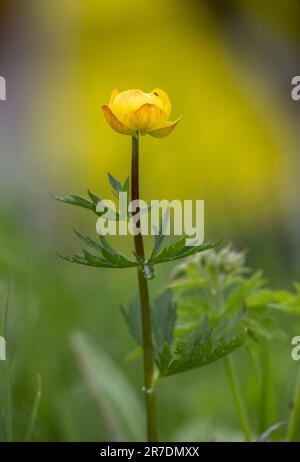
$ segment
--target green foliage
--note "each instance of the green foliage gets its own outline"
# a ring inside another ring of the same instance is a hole
[[[58,255],[63,259],[70,262],[93,267],[110,268],[127,268],[131,267],[138,266],[135,262],[132,262],[126,259],[123,259],[121,255],[119,256],[113,256],[109,253],[109,258],[104,258],[96,256],[85,250],[83,250],[83,255],[64,256],[59,254]],[[106,252],[102,252],[104,256]]]
[[[72,337],[72,346],[83,378],[90,395],[97,405],[102,415],[103,419],[112,440],[124,441],[143,441],[143,413],[140,402],[132,386],[119,367],[104,351],[94,345],[89,338],[82,334],[77,334]]]
[[[97,242],[88,236],[79,232],[74,230],[75,234],[79,237],[79,239],[87,245],[99,251],[101,256],[94,255],[83,249],[83,256],[75,255],[71,257],[65,256],[60,256],[66,260],[75,263],[83,264],[89,266],[99,267],[114,268],[124,268],[135,267],[139,265],[138,262],[129,259],[112,248],[104,237],[105,236],[99,236],[99,242]]]
[[[94,204],[96,207],[97,205],[101,200],[101,198],[97,195],[89,190],[88,189],[88,194],[90,198]]]
[[[2,400],[0,400],[0,412],[1,416],[0,423],[0,442],[10,442],[14,440],[15,422],[13,418],[13,413],[12,409],[13,405],[12,389],[11,366],[12,362],[11,357],[7,355],[6,360],[0,362],[0,388]],[[41,377],[38,373],[37,384],[37,391],[36,395],[25,433],[24,441],[31,441],[33,434],[38,414],[41,397]],[[5,338],[7,341],[8,313],[10,290],[10,284],[8,279],[7,294],[6,301],[3,308],[2,317],[0,328],[0,336]]]
[[[123,185],[115,178],[114,178],[112,174],[108,173],[109,182],[113,189],[114,194],[115,194],[117,198],[120,192],[127,192],[127,195],[129,192],[129,177],[124,181]]]
[[[186,371],[195,368],[202,367],[223,357],[242,345],[246,339],[247,335],[247,331],[246,326],[235,319],[230,320],[224,316],[218,320],[217,325],[211,326],[207,317],[196,330],[187,335],[177,338],[173,348],[166,342],[158,358],[157,363],[161,377],[165,377]]]
[[[230,316],[221,316],[214,324],[206,317],[202,323],[198,319],[198,324],[189,334],[185,335],[176,334],[176,321],[177,317],[176,304],[171,290],[166,290],[155,300],[151,310],[152,323],[155,351],[155,358],[160,374],[160,378],[176,374],[191,369],[204,366],[228,354],[243,344],[246,339],[247,331],[245,324],[243,323],[244,311],[237,311]],[[127,311],[122,307],[122,312],[131,334],[140,347],[142,344],[142,331],[140,309],[139,301],[136,297],[129,305]]]
[[[64,256],[60,255],[63,259],[70,262],[93,267],[112,268],[126,268],[140,266],[146,279],[152,279],[154,276],[154,265],[160,263],[169,262],[187,257],[209,249],[215,247],[216,243],[208,243],[199,245],[189,246],[185,246],[186,237],[182,238],[178,241],[161,249],[165,237],[161,225],[155,237],[153,250],[149,260],[141,261],[138,256],[134,253],[136,261],[132,261],[127,257],[119,253],[110,246],[102,235],[99,243],[84,234],[75,231],[76,235],[87,245],[100,252],[100,255],[95,255],[83,249],[83,255]],[[107,206],[103,212],[97,212],[97,206],[101,200],[99,196],[88,190],[89,200],[75,194],[61,197],[57,196],[52,196],[57,200],[66,204],[73,205],[92,211],[98,216],[102,216],[107,211]],[[130,182],[128,177],[123,184],[108,172],[108,178],[114,194],[119,198],[119,193],[124,192],[129,193]],[[112,215],[116,221],[122,220],[118,213]],[[148,213],[149,209],[142,209],[139,213]],[[129,218],[128,210],[127,212],[127,218]]]
[[[40,405],[40,403],[42,395],[42,383],[40,374],[38,374],[37,379],[37,390],[36,395],[33,406],[28,425],[25,437],[25,441],[28,442],[32,440],[32,439],[37,418]]]
[[[156,298],[151,309],[152,324],[155,348],[157,352],[164,346],[165,342],[172,343],[175,326],[176,316],[176,305],[173,300],[171,291],[167,290]],[[121,307],[121,311],[128,327],[129,332],[136,341],[139,346],[143,346],[142,335],[141,312],[139,298],[135,297],[129,304],[128,308]]]
[[[164,238],[160,235],[156,237],[153,251],[148,263],[152,265],[160,263],[169,262],[176,260],[185,258],[189,256],[212,248],[216,246],[216,243],[208,243],[199,245],[191,246],[186,246],[185,242],[187,237],[185,236],[175,243],[165,247],[160,253],[159,250],[161,247]]]
[[[264,287],[260,290],[249,295],[248,304],[250,308],[258,306],[268,306],[274,310],[278,310],[285,313],[290,314],[300,314],[300,285],[296,283],[294,284],[295,292],[290,292],[282,290],[274,291]]]
[[[287,425],[287,422],[285,421],[281,421],[271,426],[264,432],[259,436],[258,441],[259,442],[267,442],[271,437],[274,432],[280,428]]]
[[[95,194],[88,191],[89,196],[93,199],[90,201],[78,195],[74,194],[72,194],[68,196],[61,196],[53,195],[54,198],[59,201],[66,204],[77,206],[82,208],[87,209],[92,211],[98,215],[100,215],[96,210],[97,203],[95,201],[97,197]]]
[[[277,312],[292,313],[300,312],[300,299],[299,290],[294,294],[283,291],[273,291],[267,288],[261,272],[252,273],[245,265],[245,257],[243,253],[233,251],[230,246],[218,251],[212,250],[208,253],[198,255],[186,260],[183,264],[178,265],[173,273],[169,287],[173,290],[178,307],[180,321],[179,328],[183,332],[189,332],[201,318],[208,316],[211,320],[215,320],[224,313],[229,315],[238,308],[246,308],[245,319],[249,336],[257,341],[261,339],[269,340],[275,337],[282,337],[284,333],[276,317]]]
[[[103,211],[97,211],[97,205],[103,200],[98,196],[89,190],[88,189],[88,194],[91,200],[85,198],[75,194],[71,194],[70,196],[61,196],[53,195],[52,197],[57,200],[61,202],[66,204],[73,205],[89,210],[96,214],[99,218],[100,217],[110,210],[111,214],[111,218],[117,221],[121,219],[120,218],[118,213],[111,210],[105,206]]]
[[[98,353],[98,345],[102,343],[114,358],[126,354],[123,344],[129,341],[126,330],[117,323],[117,314],[114,309],[120,302],[119,297],[129,298],[131,290],[130,275],[125,274],[124,283],[116,288],[114,272],[105,272],[100,279],[97,270],[83,276],[67,265],[58,265],[52,248],[45,250],[33,235],[15,226],[15,222],[1,214],[0,238],[1,243],[0,266],[4,274],[2,289],[0,284],[0,309],[3,310],[7,299],[7,272],[11,275],[11,287],[10,320],[8,332],[8,362],[1,361],[1,415],[5,409],[5,414],[0,418],[1,436],[7,441],[9,437],[9,407],[13,408],[13,441],[24,441],[36,390],[36,374],[40,371],[43,377],[43,395],[34,429],[33,441],[105,441],[113,439],[104,424],[99,421],[98,401],[90,398],[92,392],[86,378],[82,381],[78,368],[79,362],[74,362],[68,346],[69,335],[80,326],[97,340],[97,347],[93,344],[93,351],[97,357],[94,364],[99,374],[103,373],[102,362]],[[185,441],[237,440],[241,437],[235,417],[235,413],[221,365],[212,363],[208,369],[195,371],[191,378],[190,374],[174,376],[159,388],[160,419],[161,427],[160,437],[170,440]],[[297,330],[297,318],[287,315],[286,324],[290,334],[283,348],[281,342],[267,342],[270,347],[271,379],[266,388],[266,394],[274,394],[273,411],[261,433],[273,423],[286,419],[289,414],[289,404],[296,401],[290,394],[298,364],[288,359],[290,354],[289,341],[291,334]],[[234,358],[239,379],[254,430],[258,428],[257,418],[260,412],[259,401],[260,397],[259,382],[250,364],[245,364],[247,356],[238,351]],[[140,364],[113,363],[122,374],[129,386],[129,396],[126,388],[118,387],[124,401],[131,403],[130,392],[136,387],[136,394],[142,395],[140,388]],[[184,285],[206,293],[207,278],[196,269],[196,274],[184,281]],[[171,353],[182,331],[182,307],[178,303],[176,325]],[[113,384],[113,396],[116,391],[114,373],[105,369],[107,387]],[[297,309],[296,297],[292,294],[284,309],[288,313]],[[286,432],[284,426],[272,434],[271,440],[284,439]],[[113,415],[113,422],[123,421],[119,411],[117,400],[113,399],[115,408]],[[6,384],[6,367],[12,361],[10,388]],[[258,292],[254,290],[246,303],[261,304],[257,301]],[[180,277],[171,281],[178,286],[172,290],[176,299],[180,290]],[[143,416],[136,418],[143,438],[144,421]],[[110,401],[99,386],[99,395],[104,403]],[[196,325],[195,319],[187,331],[192,332]],[[280,309],[272,305],[271,313],[278,313]],[[143,413],[140,405],[139,416]],[[172,406],[172,419],[169,411]],[[134,354],[140,353],[140,347]],[[124,434],[126,439],[126,421]],[[17,348],[21,341],[22,348]]]
[[[138,295],[130,302],[127,310],[121,306],[121,311],[123,315],[129,331],[132,336],[140,347],[143,343],[142,338],[142,329],[141,312],[139,300]]]
[[[159,351],[164,347],[165,343],[172,344],[175,327],[176,319],[176,303],[174,302],[172,294],[170,290],[166,290],[154,301],[154,305],[152,311],[152,324],[153,330],[156,349]]]

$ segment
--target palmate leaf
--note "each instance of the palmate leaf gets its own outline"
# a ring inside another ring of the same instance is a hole
[[[281,327],[278,319],[276,319],[276,313],[273,312],[273,310],[266,307],[258,307],[256,308],[248,309],[247,315],[245,319],[249,334],[249,336],[257,342],[262,340],[267,341],[274,339],[285,339],[287,336],[287,332]]]
[[[129,192],[129,177],[124,181],[123,186],[120,181],[119,181],[110,173],[108,173],[108,176],[109,182],[113,189],[114,194],[117,196],[118,196],[120,192]]]
[[[170,344],[172,343],[176,319],[176,304],[172,298],[172,294],[170,290],[167,290],[159,295],[154,302],[153,307],[151,307],[151,313],[154,343],[155,349],[157,353],[161,350],[166,342]],[[128,327],[129,331],[140,347],[143,345],[142,338],[142,328],[140,302],[137,296],[129,304],[128,309],[120,308]]]
[[[152,265],[160,263],[168,262],[184,258],[192,255],[215,247],[218,244],[214,242],[191,246],[186,246],[185,242],[186,240],[186,235],[177,242],[166,247],[160,252],[154,249],[148,263]],[[161,239],[160,242],[158,237],[156,240],[156,248],[161,245]]]
[[[110,173],[108,173],[108,176],[109,182],[113,189],[113,193],[117,198],[119,201],[119,194],[122,193],[127,193],[127,202],[126,206],[127,208],[125,216],[120,216],[119,213],[116,213],[116,221],[124,220],[125,218],[129,219],[130,215],[128,211],[128,199],[130,183],[130,179],[131,178],[127,177],[123,184],[118,180]]]
[[[157,227],[153,227],[155,234],[154,245],[152,253],[150,257],[150,260],[157,256],[160,250],[165,238],[165,231],[168,225],[170,217],[170,211],[171,210],[167,209],[162,219],[160,219],[159,225],[159,229],[155,228]]]
[[[116,266],[101,258],[93,255],[86,251],[83,251],[84,255],[80,255],[66,256],[59,254],[57,255],[61,258],[69,262],[83,265],[88,266],[96,267],[109,268],[116,268]]]
[[[97,242],[88,236],[77,231],[78,230],[73,229],[74,232],[80,240],[89,246],[92,247],[97,250],[102,250],[102,246],[101,246],[100,242]]]
[[[253,293],[248,297],[248,304],[250,309],[260,306],[266,306],[272,309],[283,312],[289,314],[300,314],[300,294],[299,290],[295,284],[296,292],[289,292],[284,290],[274,291],[264,288],[263,289]]]
[[[159,233],[160,234],[155,235],[154,244],[153,250],[151,255],[150,260],[152,259],[153,260],[158,254],[160,250],[162,245],[165,238],[165,236],[164,235]]]
[[[137,295],[129,304],[128,308],[126,310],[122,305],[120,308],[123,316],[128,327],[128,330],[139,346],[143,346],[142,333],[142,327],[141,314],[140,303]]]
[[[87,251],[88,250],[83,250],[83,255],[64,256],[60,255],[59,256],[64,259],[70,262],[84,265],[89,266],[97,267],[116,268],[126,268],[139,266],[138,262],[129,259],[125,256],[119,253],[112,248],[103,236],[99,236],[99,242],[96,241],[84,234],[79,233],[78,231],[74,230],[74,231],[81,241],[82,241],[87,245],[99,251],[101,255],[94,255]]]
[[[300,297],[293,293],[282,291],[274,291],[268,288],[261,271],[253,273],[245,266],[245,262],[241,257],[242,253],[234,251],[229,247],[217,251],[213,250],[206,255],[202,255],[195,259],[190,259],[179,265],[173,273],[172,280],[169,286],[174,292],[178,305],[178,312],[180,321],[177,325],[182,331],[191,330],[197,321],[203,314],[208,313],[209,317],[217,316],[224,311],[229,317],[236,311],[246,307],[245,321],[248,331],[248,336],[257,341],[251,343],[251,348],[257,348],[256,343],[262,341],[268,341],[274,338],[283,339],[286,335],[280,324],[281,320],[279,311],[293,314],[300,313]]]
[[[165,247],[161,252],[161,248],[166,236],[166,230],[168,226],[170,218],[170,211],[171,210],[167,209],[164,215],[160,220],[159,225],[159,229],[154,227],[155,236],[154,245],[151,255],[148,261],[149,265],[171,261],[186,257],[215,246],[218,243],[214,243],[199,245],[194,245],[186,246],[185,243],[187,236],[182,237],[181,239],[174,244]]]
[[[211,327],[207,318],[198,329],[191,334],[183,337],[177,340],[173,348],[166,342],[158,357],[157,363],[161,377],[166,377],[192,369],[204,366],[219,359],[235,350],[243,344],[247,337],[247,330],[244,324],[234,319],[230,321],[224,315],[213,328]]]
[[[87,209],[92,211],[98,215],[101,215],[96,211],[96,207],[99,200],[96,204],[95,200],[97,196],[95,195],[89,191],[89,196],[92,198],[91,194],[95,198],[91,201],[86,199],[78,195],[74,194],[68,195],[70,196],[59,196],[53,195],[54,198],[59,201],[70,205],[74,205],[83,208]]]
[[[151,312],[152,316],[152,324],[153,330],[156,349],[159,351],[163,348],[165,343],[172,344],[176,320],[176,304],[174,300],[172,292],[170,290],[166,290],[155,300],[153,308]]]
[[[88,194],[94,204],[97,206],[97,205],[101,200],[101,198],[97,195],[89,190],[88,189]]]
[[[118,213],[112,210],[105,206],[103,211],[97,211],[97,206],[102,199],[97,195],[89,190],[88,189],[88,193],[90,200],[75,194],[65,196],[61,196],[53,195],[52,197],[61,202],[66,204],[73,205],[89,210],[96,214],[99,218],[108,211],[110,211],[115,220],[118,221],[121,219]]]

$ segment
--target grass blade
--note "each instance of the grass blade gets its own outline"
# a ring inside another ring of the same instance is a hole
[[[40,402],[42,394],[42,385],[41,376],[42,375],[38,374],[37,379],[37,391],[34,403],[30,417],[28,426],[25,437],[25,442],[27,442],[31,441],[33,435],[35,424],[37,417],[40,404]]]
[[[106,413],[109,409],[114,424],[118,426],[120,430],[119,432],[124,436],[126,440],[139,441],[143,441],[143,414],[141,404],[131,385],[120,369],[109,356],[91,342],[89,338],[82,334],[78,334],[72,337],[71,342],[83,377],[88,387],[90,393],[98,405],[100,409],[103,409],[103,402],[106,406]]]

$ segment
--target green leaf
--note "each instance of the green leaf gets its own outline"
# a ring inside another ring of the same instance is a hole
[[[124,359],[125,359],[126,362],[128,362],[141,358],[143,354],[143,350],[141,346],[137,346],[135,349],[127,354]]]
[[[92,255],[85,251],[84,252],[84,256],[79,255],[67,256],[62,255],[58,254],[59,257],[69,262],[83,265],[88,266],[96,267],[111,268],[116,268],[116,266],[115,266],[103,259],[99,257],[92,256]]]
[[[300,314],[300,296],[286,291],[274,291],[265,288],[266,283],[260,270],[251,275],[249,268],[245,267],[244,253],[234,251],[229,246],[217,251],[213,250],[196,258],[189,259],[177,266],[169,286],[174,291],[178,305],[178,314],[177,331],[185,332],[192,329],[198,321],[207,313],[211,321],[224,312],[230,317],[243,308],[245,312],[245,323],[248,329],[249,338],[259,341],[275,338],[284,338],[285,334],[280,327],[280,319],[276,312],[281,311],[287,313],[297,314],[297,306]]]
[[[117,268],[125,268],[134,267],[138,266],[138,262],[133,261],[128,259],[128,258],[121,254],[109,251],[109,250],[102,248],[102,254],[105,259],[110,262]]]
[[[130,179],[131,178],[127,177],[123,184],[122,188],[122,192],[127,192],[125,193],[129,194],[130,180]]]
[[[161,376],[168,376],[183,372],[192,369],[204,366],[219,359],[233,351],[244,343],[247,337],[247,330],[243,322],[236,326],[237,319],[230,320],[223,316],[218,321],[217,325],[211,327],[207,317],[204,321],[192,334],[183,337],[177,340],[175,346],[172,350],[170,360],[170,353],[165,346],[160,355],[157,363],[160,370]],[[167,359],[169,359],[169,363],[166,367]]]
[[[83,249],[83,256],[79,255],[65,256],[58,254],[58,256],[67,261],[74,263],[95,267],[118,268],[127,268],[139,266],[137,262],[129,261],[126,257],[122,258],[121,256],[117,257],[113,257],[106,251],[102,248],[102,252],[105,258],[99,257],[94,255]]]
[[[157,351],[159,351],[164,347],[165,343],[172,344],[176,320],[176,305],[173,299],[171,290],[166,290],[155,300],[154,305],[152,311],[152,321],[155,343]]]
[[[130,260],[125,256],[119,253],[112,248],[106,240],[104,236],[99,235],[99,242],[94,241],[93,239],[86,235],[74,230],[75,234],[79,237],[79,239],[89,246],[99,251],[102,256],[96,256],[85,250],[83,250],[83,256],[76,255],[70,256],[66,256],[58,255],[62,258],[70,262],[84,265],[97,267],[118,268],[124,268],[135,267],[140,264],[136,261]]]
[[[171,291],[168,290],[164,292],[155,300],[154,305],[151,309],[151,316],[154,340],[155,340],[156,352],[157,353],[161,350],[166,342],[170,344],[172,343],[176,319],[176,306],[173,300]],[[142,334],[142,330],[141,311],[139,298],[135,297],[129,304],[127,310],[123,307],[121,307],[121,311],[128,327],[129,331],[140,347],[143,345]]]
[[[270,438],[274,432],[283,426],[287,425],[288,422],[286,421],[281,421],[271,426],[264,432],[259,436],[258,441],[259,442],[267,442]]]
[[[108,173],[109,182],[117,196],[118,196],[120,192],[126,191],[127,190],[123,188],[128,188],[129,186],[129,178],[126,179],[123,186],[111,173]]]
[[[260,308],[248,310],[246,321],[249,333],[254,339],[259,340],[265,339],[265,340],[269,341],[273,339],[284,339],[287,335],[284,330],[280,328],[278,320],[274,317],[274,313],[269,308],[260,307]]]
[[[99,236],[98,234],[99,239],[101,243],[101,247],[105,249],[108,252],[115,255],[119,253],[114,249],[113,248],[108,242],[104,236],[100,234]]]
[[[97,242],[88,236],[79,232],[74,229],[74,232],[80,240],[89,246],[97,250],[102,250],[102,246]]]
[[[163,229],[163,224],[165,224],[165,228],[166,227],[169,221],[170,210],[168,209],[167,209],[162,220],[161,218],[159,224],[159,229],[157,230],[155,226],[154,231],[156,232],[154,242],[154,247],[152,253],[150,257],[150,260],[155,258],[159,252],[164,241],[165,237],[165,229]]]
[[[72,194],[68,196],[61,196],[52,195],[52,197],[61,202],[66,204],[73,205],[89,210],[90,210],[98,216],[101,216],[106,213],[109,208],[104,208],[106,209],[102,212],[98,212],[97,210],[97,206],[100,201],[101,203],[101,198],[99,197],[95,194],[88,190],[88,194],[91,200],[91,201],[75,194]],[[119,217],[118,212],[115,217],[116,221],[118,221]],[[110,212],[113,213],[113,211]]]
[[[94,193],[89,190],[88,189],[88,194],[92,201],[95,205],[96,207],[98,203],[101,202],[101,198]]]
[[[40,405],[40,402],[42,394],[42,385],[41,378],[40,374],[38,374],[37,379],[37,390],[35,399],[31,413],[25,437],[25,442],[27,442],[31,441],[33,434],[36,421],[37,418]]]
[[[170,346],[166,342],[163,347],[163,348],[159,354],[159,357],[157,362],[160,370],[160,377],[167,376],[167,374],[168,368],[172,360],[172,352]]]
[[[248,302],[249,308],[260,306],[267,306],[274,309],[291,314],[300,314],[300,298],[299,293],[295,293],[282,290],[277,291],[273,291],[268,289],[262,289],[251,294],[248,298]]]
[[[64,203],[81,207],[87,209],[91,210],[94,212],[96,211],[96,207],[94,203],[82,197],[75,194],[71,194],[70,196],[62,196],[62,197],[54,195],[53,197],[57,200]]]
[[[150,260],[154,258],[159,252],[165,238],[165,236],[164,235],[159,233],[160,234],[155,235],[154,247],[151,255]]]
[[[176,260],[187,257],[194,254],[210,249],[216,246],[216,243],[209,243],[193,246],[186,246],[185,243],[186,237],[183,238],[176,242],[176,243],[164,248],[161,252],[156,255],[155,253],[149,260],[149,263],[153,265],[155,264],[167,262]]]
[[[100,410],[103,410],[104,423],[108,421],[107,429],[112,432],[111,439],[115,439],[118,441],[143,441],[144,433],[144,414],[141,403],[135,391],[124,374],[121,369],[100,347],[95,345],[88,337],[82,334],[78,334],[72,337],[72,347],[77,359],[79,369],[85,382],[88,391]]]
[[[120,308],[123,316],[128,327],[129,332],[139,345],[141,346],[143,345],[142,334],[142,326],[141,315],[140,304],[138,296],[137,296],[130,302],[127,310],[121,306]]]

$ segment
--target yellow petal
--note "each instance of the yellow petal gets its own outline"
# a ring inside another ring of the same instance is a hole
[[[163,111],[166,113],[167,119],[170,117],[171,111],[171,103],[169,97],[166,92],[158,88],[155,88],[151,93],[155,95],[157,99],[161,103]],[[157,104],[158,105],[159,105],[158,101]]]
[[[174,129],[180,120],[182,118],[180,118],[173,122],[169,121],[163,126],[159,128],[149,131],[148,130],[148,134],[154,137],[161,138],[166,136],[170,134]]]
[[[118,93],[115,97],[110,107],[116,114],[121,113],[126,113],[131,112],[137,110],[141,106],[146,103],[150,103],[150,95],[145,93],[140,90],[136,89],[131,89]]]
[[[145,103],[138,109],[129,114],[128,115],[128,121],[127,125],[134,131],[139,131],[142,135],[155,128],[158,127],[164,123],[166,119],[166,114],[157,106],[154,104]]]
[[[103,111],[107,121],[110,126],[117,132],[121,134],[128,135],[132,135],[133,131],[121,123],[113,113],[108,106],[104,105],[102,107],[102,111]]]
[[[109,104],[108,106],[110,107],[112,105],[115,98],[119,93],[119,91],[115,89],[113,90],[112,90],[110,98]]]

